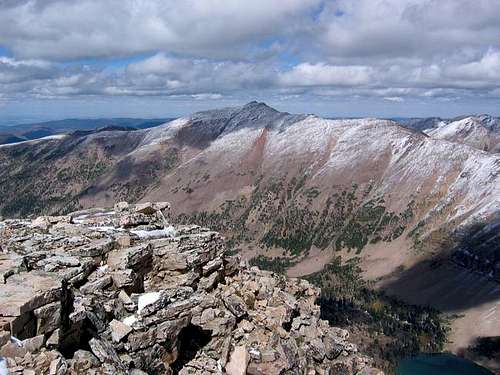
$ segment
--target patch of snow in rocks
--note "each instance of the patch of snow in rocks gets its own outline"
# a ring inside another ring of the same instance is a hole
[[[180,118],[167,123],[147,130],[146,135],[143,140],[140,146],[136,151],[140,151],[142,147],[146,147],[159,144],[163,141],[173,138],[177,134],[179,130],[186,126],[189,122],[190,118],[186,117],[184,118]]]
[[[17,338],[13,336],[11,336],[10,339],[11,342],[19,347],[22,347],[23,345],[21,341]]]
[[[140,296],[138,300],[138,314],[139,312],[140,314],[144,307],[153,303],[157,301],[160,297],[160,292],[149,292],[151,293],[146,293]]]
[[[107,216],[114,215],[115,213],[115,211],[110,211],[106,212],[100,212],[95,214],[94,216],[98,217],[99,216]]]
[[[170,226],[165,228],[156,230],[149,230],[151,231],[143,230],[131,230],[130,232],[138,236],[139,238],[144,239],[167,237],[173,236],[175,234],[175,230],[173,226]]]
[[[89,229],[101,232],[108,232],[123,231],[123,229],[114,227],[115,226],[90,226]]]
[[[64,138],[68,136],[65,134],[58,134],[56,135],[52,135],[35,139],[5,144],[0,145],[0,148],[5,148],[21,144],[32,144],[48,140],[59,140]]]
[[[136,316],[134,314],[123,319],[122,323],[128,326],[132,326],[137,320]]]
[[[97,272],[103,273],[107,271],[109,267],[109,265],[105,264],[107,265],[105,265],[98,267]]]
[[[87,214],[83,214],[85,215],[76,216],[78,217],[73,218],[73,223],[78,224],[79,224],[83,223],[84,219],[86,219],[89,215]]]
[[[0,375],[8,375],[8,371],[6,362],[4,358],[2,357],[0,357]]]

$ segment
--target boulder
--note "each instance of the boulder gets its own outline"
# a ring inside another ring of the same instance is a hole
[[[34,314],[37,320],[37,334],[43,334],[54,331],[59,327],[60,323],[61,310],[61,306],[60,302],[53,302],[34,310]]]
[[[115,367],[118,373],[125,373],[125,368],[111,343],[103,339],[92,338],[89,342],[89,345],[93,353],[99,360],[103,364],[107,363]]]
[[[223,302],[227,309],[237,317],[235,318],[241,318],[247,314],[246,305],[242,298],[236,295],[227,295],[223,300]]]
[[[142,203],[136,204],[135,208],[134,206],[134,211],[140,213],[147,215],[152,215],[156,213],[157,209],[151,202],[145,202],[147,203]]]
[[[110,325],[111,333],[112,338],[114,342],[119,342],[123,340],[131,331],[132,333],[132,328],[125,324],[115,319],[114,319],[108,324]]]
[[[123,201],[121,202],[117,202],[114,206],[114,208],[115,212],[120,213],[128,210],[129,209],[129,205],[127,202]]]
[[[46,216],[40,216],[31,222],[31,227],[37,229],[39,229],[46,232],[50,228],[51,224],[49,220]]]
[[[80,291],[85,294],[94,293],[98,293],[108,287],[113,283],[113,279],[110,275],[106,275],[84,285],[80,288]]]
[[[11,337],[10,332],[6,331],[0,331],[0,347],[1,347],[7,343],[8,342],[9,342]]]
[[[225,370],[228,375],[245,375],[247,372],[247,368],[250,358],[245,346],[236,346],[232,352],[229,360],[225,367]]]
[[[71,362],[71,366],[74,371],[78,374],[82,373],[86,373],[90,369],[98,367],[100,364],[99,360],[90,352],[85,350],[77,350],[74,354]]]
[[[50,348],[54,348],[58,347],[59,343],[60,329],[56,329],[49,337],[45,343],[46,347]]]
[[[22,358],[28,353],[27,349],[23,347],[23,346],[16,342],[9,341],[0,348],[0,356],[7,358]]]
[[[34,337],[26,339],[22,341],[22,345],[28,352],[33,353],[37,352],[41,349],[44,344],[45,339],[43,335],[39,335]]]

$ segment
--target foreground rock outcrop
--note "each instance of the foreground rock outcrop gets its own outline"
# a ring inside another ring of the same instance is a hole
[[[34,220],[6,220],[0,223],[0,374],[5,364],[12,374],[225,374],[375,374],[380,372],[370,367],[370,359],[358,353],[355,345],[349,343],[347,331],[329,326],[327,322],[319,319],[319,307],[314,303],[320,291],[304,280],[294,279],[248,267],[235,256],[226,256],[221,235],[199,226],[169,226],[167,203],[148,203],[131,206],[124,202],[116,205],[114,211],[98,209],[77,212],[69,216],[41,217]]]

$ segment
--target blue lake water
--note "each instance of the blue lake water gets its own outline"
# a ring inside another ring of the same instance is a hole
[[[490,371],[480,366],[471,361],[461,358],[451,354],[443,353],[437,354],[420,354],[416,356],[403,359],[400,363],[396,371],[397,375],[495,375]]]

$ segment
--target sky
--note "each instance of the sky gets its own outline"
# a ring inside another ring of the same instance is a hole
[[[251,0],[0,0],[0,124],[80,117],[176,117],[200,110],[243,104],[252,100],[264,101],[278,109],[296,113],[311,113],[331,117],[398,117],[453,116],[478,113],[500,114],[500,0]]]

